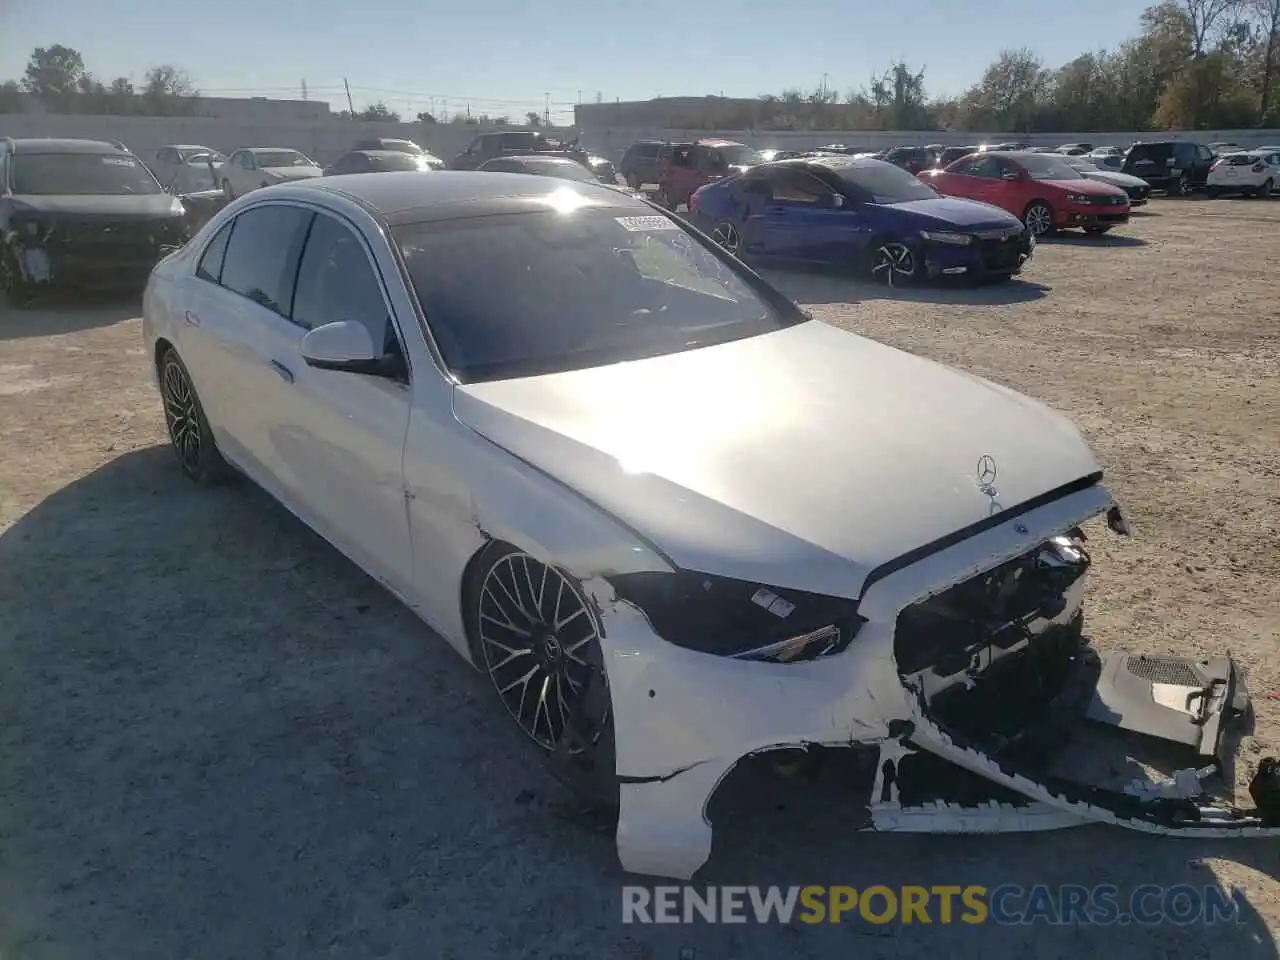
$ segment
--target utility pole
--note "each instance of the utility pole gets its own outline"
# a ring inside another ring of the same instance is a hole
[[[354,119],[355,114],[354,107],[348,80],[345,76],[343,80],[349,112]]]
[[[822,101],[825,102],[826,100],[828,88],[829,74],[824,72],[821,78],[821,84],[820,88]]]
[[[582,102],[582,91],[580,88],[577,92],[577,103],[580,105]]]
[[[301,82],[301,98],[304,102],[308,100],[308,92],[307,83],[305,77]]]
[[[545,104],[544,111],[544,126],[549,127],[550,125],[550,93],[544,93]]]

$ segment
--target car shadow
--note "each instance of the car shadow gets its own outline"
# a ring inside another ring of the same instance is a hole
[[[797,303],[806,304],[847,303],[871,300],[892,300],[955,305],[994,306],[1030,302],[1043,298],[1053,288],[1017,277],[998,283],[971,283],[940,281],[892,288],[863,279],[856,279],[834,270],[819,268],[758,268],[758,273]]]
[[[0,293],[0,341],[67,334],[108,326],[141,316],[141,298],[137,294],[115,295],[56,291],[44,294],[27,306],[19,308],[9,305]]]
[[[1140,247],[1148,245],[1148,241],[1143,238],[1125,234],[1110,233],[1099,235],[1091,235],[1073,231],[1068,231],[1041,238],[1038,243],[1044,245],[1117,247]]]

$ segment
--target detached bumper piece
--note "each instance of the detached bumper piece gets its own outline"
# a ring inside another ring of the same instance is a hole
[[[1065,226],[1074,227],[1108,226],[1121,225],[1129,222],[1130,216],[1129,212],[1092,212],[1086,213],[1073,211],[1065,214]]]
[[[930,832],[997,832],[1042,830],[1102,821],[1154,833],[1226,836],[1280,836],[1280,762],[1264,760],[1250,789],[1257,809],[1240,809],[1224,798],[1232,787],[1221,780],[1251,709],[1244,672],[1228,655],[1204,661],[1125,654],[1099,656],[1084,637],[1078,599],[1088,558],[1078,543],[1066,539],[1053,563],[1023,558],[902,612],[896,651],[903,680],[919,704],[916,718],[903,726],[896,740],[881,744],[883,767],[873,791],[872,819],[878,829]],[[947,619],[953,629],[937,629]]]

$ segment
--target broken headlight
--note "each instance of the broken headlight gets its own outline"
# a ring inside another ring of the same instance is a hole
[[[864,621],[859,615],[854,601],[686,571],[671,573],[637,573],[609,578],[619,598],[641,609],[659,636],[676,646],[709,654],[778,663],[802,662],[839,653],[849,646]]]

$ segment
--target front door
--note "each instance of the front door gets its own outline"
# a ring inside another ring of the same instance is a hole
[[[272,443],[273,454],[293,496],[322,531],[362,567],[403,594],[412,584],[413,558],[403,472],[403,453],[412,405],[409,381],[309,367],[301,357],[301,341],[307,330],[342,320],[366,324],[375,343],[390,352],[404,351],[378,269],[363,240],[352,226],[328,214],[317,214],[301,255],[292,307],[293,342],[280,359],[293,375]]]

